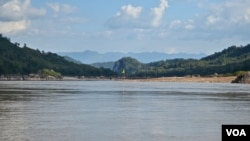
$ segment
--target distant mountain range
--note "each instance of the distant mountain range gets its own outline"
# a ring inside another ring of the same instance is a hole
[[[20,44],[11,42],[9,38],[3,37],[0,33],[0,77],[3,75],[7,76],[19,74],[20,75],[25,75],[33,73],[38,73],[42,70],[49,70],[52,72],[57,72],[65,76],[104,76],[109,77],[124,76],[133,78],[144,77],[142,78],[149,77],[176,76],[190,76],[194,75],[207,76],[217,76],[221,75],[228,76],[237,74],[242,71],[250,71],[250,44],[238,47],[236,46],[232,46],[208,56],[199,55],[175,54],[168,54],[152,52],[153,53],[108,53],[102,54],[92,51],[87,51],[80,53],[59,53],[63,56],[60,56],[54,53],[41,51],[32,49],[26,46],[20,47]],[[88,65],[82,63],[84,63],[92,63],[93,62],[106,62],[104,63],[100,63],[95,67]],[[83,62],[78,62],[77,59]],[[65,57],[66,55],[70,57]],[[167,59],[172,57],[172,59]]]
[[[56,53],[62,56],[67,56],[79,61],[85,64],[101,63],[108,62],[113,62],[119,60],[120,58],[127,57],[131,57],[136,59],[140,61],[141,62],[146,63],[153,62],[161,60],[172,59],[177,58],[188,59],[192,58],[193,59],[199,59],[206,56],[206,54],[195,54],[179,53],[171,54],[156,52],[150,52],[134,53],[128,52],[130,53],[113,52],[101,53],[94,51],[86,50],[88,51],[78,52],[62,52]]]
[[[211,55],[204,57],[200,59],[175,59],[165,60],[148,63],[143,63],[133,58],[129,57],[125,57],[115,62],[112,70],[120,75],[125,75],[128,77],[151,77],[174,76],[180,76],[197,75],[206,76],[211,75],[215,76],[223,74],[225,76],[237,75],[241,71],[250,71],[250,43],[249,45],[243,46],[238,47],[234,46],[229,47],[220,52],[217,52]]]

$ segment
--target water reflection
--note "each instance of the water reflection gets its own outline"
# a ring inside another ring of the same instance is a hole
[[[157,83],[138,83],[104,82],[100,81],[96,82],[82,82],[0,82],[0,140],[8,141],[21,140],[31,140],[42,141],[46,140],[59,141],[73,140],[104,141],[125,141],[138,140],[149,141],[153,140],[162,141],[168,140],[173,141],[191,141],[195,140],[204,141],[220,141],[221,124],[250,124],[250,94],[248,85],[215,84],[201,84]]]

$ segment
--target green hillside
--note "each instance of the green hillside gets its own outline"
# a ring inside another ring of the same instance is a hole
[[[238,47],[234,46],[230,47],[222,51],[203,58],[199,60],[193,59],[176,59],[161,61],[145,64],[141,63],[134,59],[130,58],[124,58],[116,62],[114,66],[113,71],[118,73],[122,71],[122,68],[126,70],[126,76],[143,77],[150,77],[173,76],[178,76],[195,75],[199,75],[204,76],[218,74],[229,75],[233,75],[240,71],[250,71],[250,45],[245,46]]]
[[[31,49],[25,45],[22,47],[17,43],[11,43],[9,38],[3,37],[0,33],[0,75],[16,74],[25,75],[32,73],[38,73],[47,69],[52,71],[57,72],[61,75],[66,76],[114,76],[117,74],[122,75],[124,71],[127,77],[151,77],[174,76],[199,75],[204,76],[220,74],[225,75],[231,75],[238,74],[243,71],[250,71],[250,45],[242,46],[238,47],[232,46],[220,52],[215,53],[199,60],[195,59],[175,59],[159,61],[146,64],[140,62],[135,59],[130,57],[126,57],[119,60],[114,63],[107,63],[106,66],[113,67],[113,72],[109,69],[100,68],[96,68],[92,66],[84,64],[75,63],[76,61],[66,57],[62,57],[54,53]]]
[[[97,68],[107,68],[111,70],[112,70],[115,63],[116,62],[104,62],[100,63],[94,63],[90,65],[93,66]]]
[[[13,43],[7,38],[0,35],[0,75],[13,74],[20,74],[24,75],[32,73],[36,73],[40,70],[46,69],[50,69],[60,73],[63,75],[70,76],[110,76],[115,75],[115,73],[108,69],[98,69],[89,65],[72,63],[74,62],[70,61],[67,61],[65,58],[58,55],[54,53],[49,52],[45,52],[29,48],[25,45],[22,47],[18,47],[21,46],[17,43]]]
[[[127,76],[134,75],[136,75],[137,71],[140,70],[144,70],[146,68],[145,64],[142,63],[133,58],[129,57],[125,57],[121,59],[116,62],[115,63],[113,67],[113,71],[119,74],[120,76],[123,70],[125,70]]]

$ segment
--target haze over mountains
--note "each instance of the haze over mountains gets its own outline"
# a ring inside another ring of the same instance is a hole
[[[148,63],[157,61],[162,60],[179,58],[186,59],[191,59],[189,58],[195,59],[199,59],[206,56],[206,54],[197,54],[177,53],[171,54],[156,52],[151,52],[133,53],[131,52],[127,53],[115,52],[99,53],[95,51],[85,50],[87,51],[79,52],[59,52],[58,54],[62,56],[67,56],[86,64],[91,64],[101,62],[101,63],[106,62],[113,62],[118,60],[124,57],[131,57],[136,59],[143,63]]]
[[[130,54],[125,54],[120,53],[123,57],[117,61],[111,62],[103,64],[107,67],[98,67],[97,63],[95,67],[77,62],[77,61],[69,57],[63,57],[51,52],[46,52],[29,48],[25,43],[22,48],[19,43],[12,43],[9,38],[3,37],[0,33],[0,76],[5,75],[5,76],[16,75],[27,75],[33,73],[38,73],[42,70],[49,70],[52,72],[57,72],[65,76],[82,76],[91,77],[96,76],[113,77],[124,75],[127,77],[153,77],[176,76],[184,76],[193,75],[208,76],[220,74],[220,75],[229,76],[237,74],[242,71],[250,71],[250,44],[243,46],[232,46],[208,56],[205,56],[200,59],[183,59],[184,55],[181,57],[173,59],[166,59],[170,56],[159,53],[149,53],[148,56],[144,53],[138,54],[148,59],[147,57],[160,57],[161,54],[163,58],[153,62],[150,58],[151,63],[144,63],[134,58],[127,56]],[[88,51],[86,55],[82,57],[97,57],[97,59],[103,59],[99,61],[105,62],[105,59],[116,59],[113,57],[120,57],[118,53],[112,53],[102,54],[98,58],[98,54],[99,53]],[[100,62],[99,66],[104,65]],[[106,56],[108,58],[101,58]],[[189,58],[194,58],[194,54],[193,56]],[[149,56],[153,54],[155,56]],[[96,61],[95,58],[92,59]]]
[[[250,71],[250,44],[244,46],[232,46],[208,56],[204,57],[200,59],[172,59],[159,61],[148,63],[142,63],[135,59],[130,57],[126,57],[119,60],[114,63],[112,70],[122,76],[122,72],[126,72],[126,76],[135,77],[152,77],[175,76],[186,76],[190,75],[205,76],[217,76],[218,74],[226,76],[230,76],[237,75],[243,71]]]

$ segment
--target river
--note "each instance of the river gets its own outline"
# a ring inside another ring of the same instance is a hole
[[[250,85],[238,84],[214,83],[181,83],[159,82],[134,82],[112,81],[0,81],[0,140],[3,141],[221,141],[221,124],[250,124]]]

